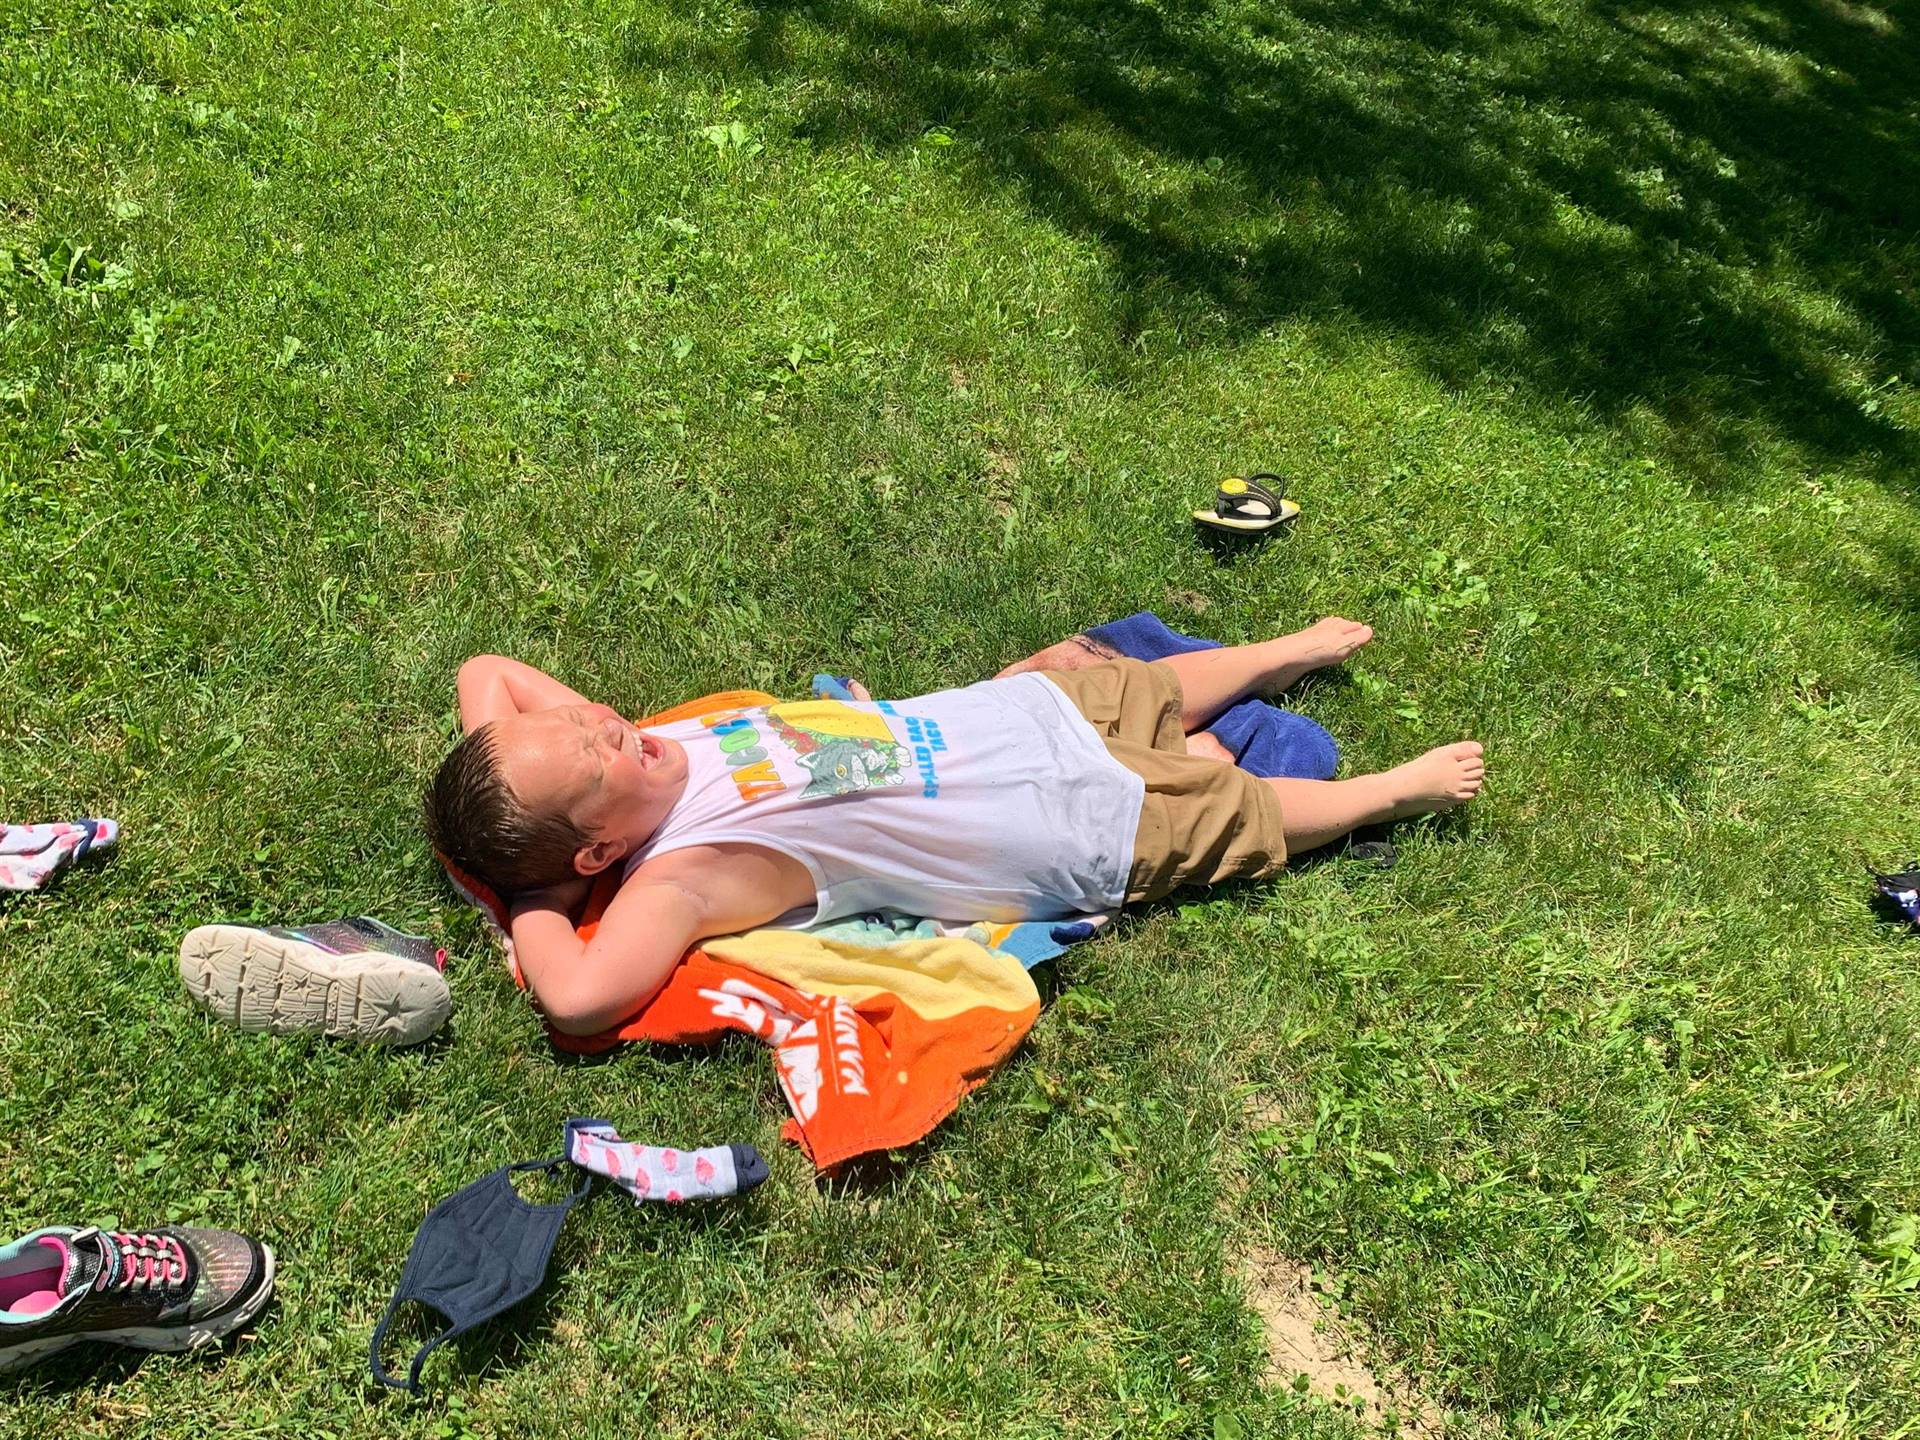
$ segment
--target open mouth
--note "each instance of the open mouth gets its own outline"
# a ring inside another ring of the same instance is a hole
[[[635,759],[644,768],[648,768],[662,756],[663,748],[659,742],[626,722],[609,718],[601,725],[601,737],[613,749]]]
[[[635,729],[629,731],[629,744],[643,768],[651,768],[664,757],[665,747],[663,742],[643,731]]]

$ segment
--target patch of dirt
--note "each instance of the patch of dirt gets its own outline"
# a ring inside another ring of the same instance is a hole
[[[1445,1412],[1419,1394],[1410,1377],[1393,1367],[1374,1364],[1360,1341],[1341,1323],[1336,1307],[1313,1287],[1310,1267],[1271,1250],[1257,1249],[1243,1257],[1238,1267],[1249,1305],[1261,1318],[1269,1354],[1265,1383],[1298,1388],[1298,1377],[1306,1377],[1306,1392],[1354,1415],[1363,1430],[1373,1434],[1424,1437],[1436,1440],[1445,1433]]]
[[[1230,1206],[1237,1205],[1251,1187],[1255,1175],[1272,1165],[1272,1143],[1294,1130],[1311,1122],[1312,1112],[1254,1091],[1242,1097],[1242,1142],[1230,1148],[1223,1173],[1222,1201]],[[1231,1210],[1223,1213],[1223,1219],[1230,1219]]]
[[[905,1308],[897,1296],[887,1295],[870,1286],[861,1285],[822,1298],[816,1303],[826,1333],[836,1342],[864,1342],[902,1327],[906,1321]]]
[[[991,440],[984,446],[985,465],[982,480],[996,514],[1005,517],[1012,514],[1015,508],[1012,502],[1015,489],[1014,483],[1020,473],[1021,467],[1018,459],[1010,449],[995,440]]]

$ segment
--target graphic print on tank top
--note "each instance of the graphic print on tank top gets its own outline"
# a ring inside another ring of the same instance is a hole
[[[765,752],[769,737],[786,746],[808,778],[802,790],[803,798],[841,795],[906,781],[903,745],[895,736],[882,713],[868,713],[847,702],[827,700],[790,703],[734,715],[710,726],[731,766],[735,757],[760,756],[735,772],[736,782],[752,787],[777,783],[777,771]],[[767,723],[764,735],[755,721],[761,717]]]
[[[898,702],[812,700],[723,712],[656,728],[682,745],[688,757],[687,789],[657,831],[629,862],[629,873],[651,856],[704,843],[750,843],[787,853],[808,866],[818,891],[812,915],[781,918],[790,924],[882,910],[954,920],[1052,917],[1114,909],[1123,897],[1143,783],[1110,756],[1098,736],[1050,681],[1029,674]]]

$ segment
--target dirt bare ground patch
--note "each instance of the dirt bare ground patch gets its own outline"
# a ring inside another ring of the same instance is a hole
[[[1451,1432],[1445,1412],[1421,1394],[1411,1377],[1398,1368],[1375,1362],[1360,1339],[1342,1322],[1335,1306],[1313,1286],[1311,1268],[1273,1250],[1255,1249],[1242,1256],[1237,1267],[1250,1306],[1261,1317],[1268,1353],[1267,1384],[1298,1388],[1304,1376],[1306,1393],[1352,1414],[1365,1433],[1438,1438]],[[1490,1433],[1480,1426],[1470,1426],[1469,1433]],[[1456,1416],[1451,1433],[1463,1430]]]

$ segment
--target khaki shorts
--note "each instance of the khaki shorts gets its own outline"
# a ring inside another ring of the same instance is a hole
[[[1102,737],[1113,758],[1144,780],[1145,790],[1127,891],[1128,902],[1160,898],[1180,886],[1265,877],[1281,869],[1288,857],[1280,805],[1272,786],[1231,764],[1188,755],[1181,721],[1182,693],[1178,677],[1169,666],[1121,658],[1074,671],[1044,671]]]

